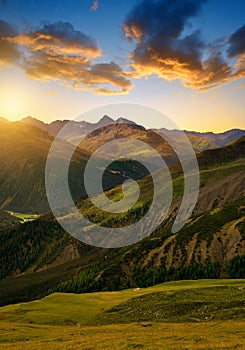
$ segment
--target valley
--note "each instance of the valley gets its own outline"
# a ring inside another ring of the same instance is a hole
[[[133,245],[114,249],[99,248],[82,243],[65,232],[49,210],[45,190],[45,160],[58,128],[53,134],[32,122],[4,123],[4,131],[0,135],[2,142],[1,162],[4,166],[0,183],[1,201],[0,219],[0,340],[1,348],[60,349],[103,349],[112,346],[117,349],[143,348],[150,349],[162,349],[162,342],[170,349],[211,349],[242,348],[244,323],[245,225],[245,140],[243,136],[220,147],[221,143],[243,133],[236,131],[217,137],[191,133],[187,134],[195,149],[200,173],[200,192],[192,216],[181,230],[175,234],[171,232],[171,227],[180,206],[184,188],[184,175],[175,153],[168,144],[163,144],[159,133],[168,134],[177,149],[181,146],[177,131],[154,131],[130,122],[116,122],[103,117],[99,129],[93,130],[91,125],[86,125],[91,132],[84,136],[72,158],[69,181],[70,189],[79,211],[92,222],[107,227],[123,227],[138,221],[147,212],[152,200],[152,177],[143,166],[131,160],[123,159],[113,161],[104,173],[103,184],[108,198],[118,202],[122,197],[122,182],[133,177],[137,182],[141,191],[138,200],[129,211],[116,214],[100,210],[87,197],[81,177],[90,155],[101,145],[116,138],[127,137],[150,143],[164,158],[169,166],[173,187],[173,200],[167,216],[162,224],[148,237]],[[66,151],[70,146],[69,140],[60,138],[59,158],[66,160]],[[124,190],[129,197],[134,196],[134,190],[126,183]],[[206,336],[214,327],[217,331],[215,336]],[[9,142],[6,132],[12,135],[14,142]],[[131,146],[125,144],[122,154]],[[141,151],[136,148],[132,152],[136,155]],[[80,137],[76,124],[75,135]],[[74,129],[69,130],[70,138]],[[17,147],[20,141],[23,147]],[[231,326],[236,331],[230,332]]]
[[[128,0],[120,1],[0,0],[0,350],[245,350],[245,126],[244,122],[245,80],[245,0]]]
[[[150,236],[137,244],[119,249],[105,249],[93,247],[80,242],[65,233],[51,214],[44,214],[35,220],[3,230],[0,237],[1,243],[1,271],[0,292],[2,305],[40,298],[52,292],[90,292],[104,290],[115,290],[129,288],[133,286],[146,287],[169,280],[184,279],[235,277],[244,277],[243,263],[245,254],[244,217],[244,194],[245,189],[244,164],[245,145],[243,137],[225,147],[204,151],[198,154],[198,162],[200,170],[200,188],[199,197],[192,217],[182,230],[176,234],[171,234],[171,225],[179,206],[184,187],[183,176],[180,166],[176,164],[170,167],[173,181],[174,194],[173,202],[167,217],[161,226]],[[151,176],[147,175],[138,181],[141,191],[139,199],[131,210],[120,215],[103,212],[94,206],[86,197],[76,202],[82,213],[93,221],[106,226],[123,226],[136,221],[143,215],[151,201],[152,193]],[[118,199],[121,195],[121,186],[118,185],[106,193],[110,198]]]

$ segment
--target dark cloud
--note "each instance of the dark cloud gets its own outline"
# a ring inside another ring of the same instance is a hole
[[[241,27],[232,34],[229,39],[229,45],[228,53],[229,57],[234,57],[245,53],[245,25],[244,25]]]
[[[20,54],[17,46],[9,41],[9,38],[13,38],[16,34],[16,32],[13,26],[12,26],[8,23],[2,20],[0,20],[0,67],[4,65],[11,65],[18,61],[20,57]]]
[[[91,66],[89,71],[88,78],[94,88],[94,92],[99,93],[107,94],[126,93],[133,87],[133,84],[127,79],[127,75],[123,71],[120,66],[113,62],[106,63],[96,64]],[[107,83],[117,88],[117,90],[112,90],[107,88],[100,87],[96,87],[97,82],[102,82],[106,84]]]
[[[206,0],[164,0],[153,1],[155,0],[143,0],[140,4],[136,6],[126,18],[123,27],[128,37],[136,39],[140,37],[144,40],[151,38],[158,39],[162,38],[163,41],[168,42],[176,38],[180,35],[184,28],[187,20],[196,15],[199,11],[202,5]]]
[[[205,91],[245,76],[245,25],[236,30],[227,40],[222,39],[211,44],[206,43],[202,40],[200,31],[190,32],[189,21],[199,13],[204,0],[144,0],[130,12],[122,25],[125,36],[135,44],[134,48],[130,54],[131,70],[126,73],[116,62],[98,63],[97,59],[103,60],[103,55],[95,40],[82,32],[77,30],[69,23],[60,21],[56,23],[48,24],[32,31],[18,34],[12,26],[0,19],[0,68],[5,65],[16,65],[22,68],[29,77],[43,81],[54,80],[74,89],[87,89],[99,94],[124,94],[129,92],[133,85],[129,78],[135,78],[146,77],[154,74],[161,78],[168,80],[180,79],[185,86],[201,91]]]
[[[18,44],[23,45],[27,47],[32,51],[43,51],[47,53],[58,53],[67,54],[82,55],[94,57],[100,56],[101,54],[100,50],[95,41],[80,31],[75,30],[73,26],[69,23],[60,21],[56,23],[44,25],[44,27],[38,30],[32,32],[26,33],[21,34],[15,37],[14,42]]]
[[[180,79],[184,85],[202,91],[210,89],[232,80],[242,77],[244,73],[244,59],[239,56],[234,67],[231,66],[228,60],[224,58],[222,52],[223,46],[221,43],[210,46],[201,39],[200,31],[196,31],[188,35],[183,35],[186,28],[191,18],[198,14],[204,1],[200,0],[143,0],[140,4],[133,9],[126,18],[122,26],[125,36],[136,43],[135,48],[130,55],[132,70],[131,76],[136,78],[155,74],[159,77],[167,80]],[[228,50],[230,57],[241,55],[244,51],[245,26],[232,34],[229,40],[230,46]],[[208,50],[212,52],[208,58],[202,59]]]
[[[75,30],[71,23],[59,22],[52,24],[46,24],[41,28],[31,32],[18,34],[14,35],[14,32],[9,35],[10,29],[7,25],[2,25],[3,39],[4,43],[10,47],[15,48],[20,47],[25,49],[22,52],[22,57],[17,63],[26,73],[29,77],[43,81],[52,80],[59,81],[69,87],[76,89],[88,89],[98,93],[109,94],[127,93],[132,87],[132,83],[127,79],[126,75],[118,65],[112,62],[110,63],[97,64],[93,63],[94,59],[102,56],[101,51],[94,39],[89,37],[80,31]],[[12,59],[10,50],[6,54],[10,60]]]

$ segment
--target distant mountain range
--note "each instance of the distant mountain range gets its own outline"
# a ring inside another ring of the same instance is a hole
[[[195,136],[200,137],[204,139],[207,139],[214,144],[218,146],[224,146],[231,142],[240,138],[241,137],[245,136],[245,130],[237,129],[232,129],[221,133],[206,132],[200,133],[202,132],[188,131],[184,130],[188,137],[191,136]]]
[[[122,117],[115,120],[105,114],[97,123],[92,123],[85,121],[56,120],[50,123],[45,123],[35,118],[28,116],[20,121],[24,123],[33,125],[38,127],[50,133],[51,135],[56,136],[61,129],[67,124],[69,123],[69,127],[59,136],[67,141],[71,142],[75,140],[80,137],[84,137],[93,131],[104,127],[113,124],[123,124],[121,123],[136,125],[138,125],[134,122]],[[232,129],[222,133],[204,132],[188,131],[184,130],[184,131],[198,151],[202,151],[203,149],[207,149],[226,145],[231,142],[245,135],[245,130],[236,129]],[[174,138],[178,137],[179,133],[179,130],[168,130],[164,128],[161,128],[157,130],[163,133],[167,133]],[[142,127],[142,130],[146,130],[146,129]]]
[[[36,126],[50,133],[51,135],[56,136],[65,125],[69,123],[69,127],[66,128],[60,137],[70,142],[77,139],[77,138],[85,136],[96,129],[101,128],[108,125],[118,123],[127,123],[134,124],[134,122],[128,120],[123,118],[119,118],[115,121],[110,117],[105,115],[96,123],[92,123],[85,121],[61,120],[57,120],[50,123],[45,123],[35,118],[31,117],[27,117],[21,120],[21,122],[32,125]]]

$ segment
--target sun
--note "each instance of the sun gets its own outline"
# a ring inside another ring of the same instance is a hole
[[[18,91],[12,90],[4,90],[4,88],[2,92],[1,90],[0,99],[1,111],[2,117],[5,117],[9,119],[14,120],[18,118],[23,116],[23,112],[25,111],[27,103],[26,96],[23,92],[16,90]]]

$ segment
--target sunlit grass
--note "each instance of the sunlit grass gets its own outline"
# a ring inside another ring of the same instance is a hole
[[[24,303],[9,305],[0,308],[0,320],[28,323],[32,323],[56,325],[73,325],[78,323],[82,325],[90,325],[97,324],[97,320],[99,315],[108,310],[133,298],[153,293],[162,292],[178,291],[196,288],[203,288],[219,286],[234,286],[245,289],[245,280],[199,280],[195,281],[185,281],[169,282],[138,290],[130,289],[121,291],[109,292],[102,292],[78,294],[66,293],[55,293],[45,297],[40,300]],[[118,318],[116,321],[119,322]]]
[[[184,323],[180,324],[172,323],[138,323],[122,325],[99,326],[95,327],[65,326],[51,326],[27,325],[5,322],[1,322],[0,345],[2,349],[49,350],[71,350],[75,349],[90,350],[98,350],[113,349],[117,350],[134,349],[145,349],[150,350],[157,349],[161,350],[166,349],[170,350],[193,349],[213,350],[218,349],[244,349],[245,321],[224,321],[226,322],[194,323]]]
[[[23,222],[30,221],[35,219],[40,215],[36,214],[22,213],[21,213],[10,211],[6,211],[10,214],[15,217],[20,219]]]

